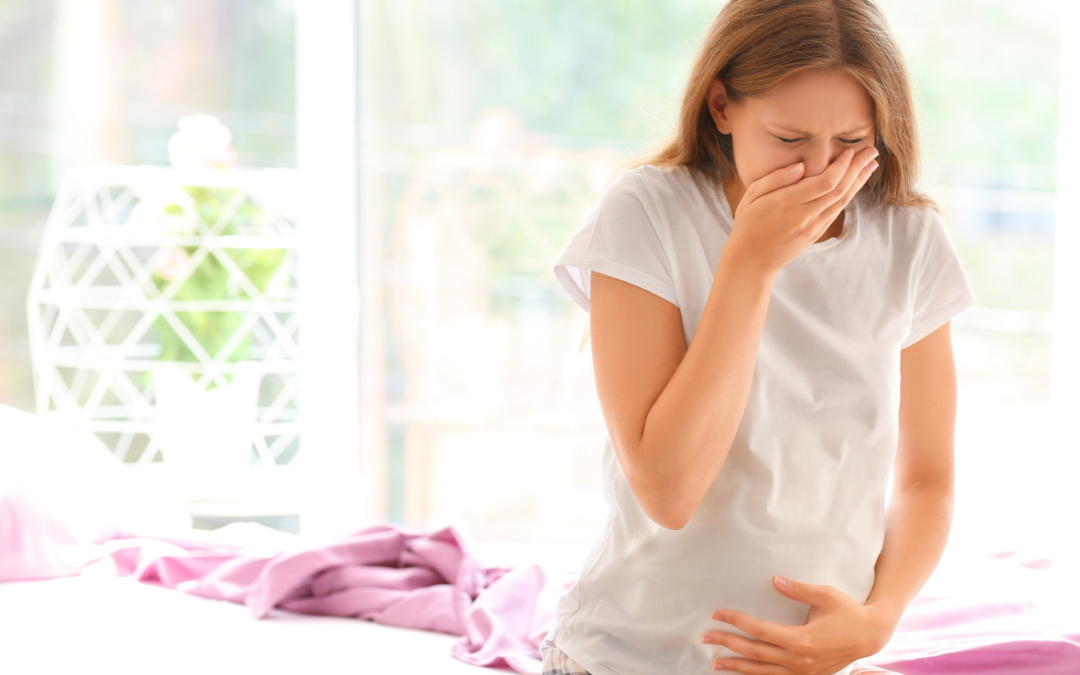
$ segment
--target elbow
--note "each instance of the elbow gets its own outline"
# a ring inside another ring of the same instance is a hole
[[[682,514],[666,514],[655,516],[647,514],[651,520],[657,524],[669,530],[681,530],[686,526],[690,518]]]
[[[684,497],[689,493],[688,486],[675,475],[664,475],[664,469],[657,467],[647,467],[631,458],[641,458],[641,453],[632,451],[627,453],[618,453],[632,495],[646,517],[656,524],[669,530],[681,530],[687,525],[696,507],[696,503],[692,504]]]
[[[680,494],[680,490],[668,489],[654,482],[652,484],[631,486],[631,490],[643,513],[654,523],[669,530],[681,530],[687,525],[693,513],[693,509],[688,508],[673,496]]]

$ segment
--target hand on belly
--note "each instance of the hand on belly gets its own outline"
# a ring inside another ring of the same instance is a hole
[[[774,588],[784,596],[812,605],[807,622],[800,626],[787,626],[760,620],[741,612],[721,608],[713,613],[712,618],[736,627],[754,639],[749,639],[724,631],[709,631],[702,636],[702,642],[721,645],[743,656],[718,659],[713,662],[713,669],[755,675],[831,675],[864,657],[878,653],[892,633],[887,620],[876,608],[858,603],[845,593],[830,585],[812,585],[773,577]]]

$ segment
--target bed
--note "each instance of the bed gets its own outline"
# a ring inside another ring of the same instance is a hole
[[[158,567],[128,565],[123,561],[172,561],[174,571],[193,565],[200,583],[214,575],[197,553],[231,547],[230,560],[251,563],[244,550],[275,550],[266,560],[325,552],[327,545],[314,546],[258,525],[228,526],[212,533],[190,531],[190,519],[131,478],[93,438],[43,425],[36,417],[0,406],[0,425],[6,440],[0,447],[0,673],[14,675],[89,672],[132,673],[441,673],[539,672],[535,652],[558,597],[584,559],[585,547],[463,545],[453,532],[416,533],[411,561],[395,558],[399,570],[427,565],[442,575],[417,590],[453,587],[450,605],[413,604],[406,618],[381,615],[374,621],[288,612],[281,608],[332,596],[280,595],[263,604],[264,618],[246,598],[223,600],[197,596],[185,580],[145,572]],[[951,545],[937,570],[908,609],[889,646],[866,662],[908,675],[1080,675],[1080,562],[1066,532],[1052,554],[1027,551],[965,552]],[[455,607],[443,612],[462,633],[401,628],[429,621],[427,607]],[[187,527],[180,539],[147,535],[139,548],[117,532],[177,532],[176,526]],[[134,557],[116,550],[101,556],[110,542],[121,542]],[[482,668],[457,658],[463,653],[474,663],[494,664]],[[381,523],[373,527],[383,533],[394,528]],[[437,559],[439,545],[450,558]],[[471,576],[454,574],[466,568]]]
[[[388,626],[354,619],[300,615],[276,610],[266,619],[254,620],[246,607],[228,602],[204,599],[122,578],[101,575],[0,584],[0,671],[12,675],[106,672],[122,675],[138,673],[257,673],[264,675],[307,673],[401,673],[463,675],[491,674],[502,670],[468,665],[451,657],[450,650],[456,636]]]

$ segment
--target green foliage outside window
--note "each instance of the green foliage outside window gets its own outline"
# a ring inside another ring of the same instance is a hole
[[[211,254],[202,259],[172,297],[172,301],[253,300],[251,296],[218,258]],[[213,358],[217,357],[245,320],[246,313],[231,311],[200,311],[176,311],[177,318],[193,335],[203,350]],[[224,251],[260,293],[265,295],[270,291],[269,285],[285,258],[286,250],[278,248],[237,248]],[[236,195],[236,189],[189,187],[184,190],[191,196],[197,217],[209,226],[217,222]],[[201,361],[164,317],[158,317],[152,326],[163,348],[160,359],[169,362],[196,362]],[[262,230],[266,216],[256,204],[246,197],[221,231],[222,236],[256,233]],[[250,358],[252,339],[249,327],[244,338],[223,358],[224,362],[238,362]],[[151,277],[160,292],[164,290],[174,277],[169,266],[160,266]],[[184,246],[173,252],[182,251],[181,260],[190,260],[199,251],[197,246]],[[173,204],[166,209],[166,213],[182,215],[181,205]]]

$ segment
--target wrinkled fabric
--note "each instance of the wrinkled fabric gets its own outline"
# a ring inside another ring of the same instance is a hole
[[[710,618],[717,609],[735,610],[778,625],[803,625],[811,607],[775,591],[773,575],[815,585],[829,585],[861,604],[870,596],[885,536],[889,478],[899,439],[900,353],[976,302],[943,218],[928,206],[877,205],[864,190],[845,206],[842,233],[811,244],[778,272],[772,285],[745,407],[722,467],[685,524],[674,530],[658,525],[641,509],[609,437],[601,450],[601,488],[610,513],[577,584],[560,601],[550,639],[594,675],[617,675],[633,672],[711,675],[714,659],[739,656],[725,644],[701,644],[699,636],[708,631],[738,632],[737,628]],[[721,187],[692,170],[644,165],[626,171],[608,185],[598,204],[553,263],[553,273],[571,299],[589,312],[593,271],[637,286],[674,304],[679,310],[685,342],[690,345],[710,299],[716,295],[715,274],[734,228],[734,215]],[[851,667],[829,675],[851,675]]]
[[[47,512],[47,508],[36,499],[22,491],[10,491],[5,494],[0,493],[0,582],[35,580],[75,575],[96,556],[74,538],[71,532]]]
[[[197,543],[130,540],[134,545],[111,553],[120,573],[196,595],[246,604],[258,618],[276,607],[287,611],[361,618],[392,625],[461,635],[451,655],[473,665],[511,668],[520,673],[541,673],[540,646],[552,622],[555,608],[565,586],[552,580],[540,566],[484,567],[469,553],[462,537],[453,527],[424,535],[381,523],[336,542],[294,553],[199,549]],[[887,648],[862,662],[907,675],[1074,675],[1080,671],[1080,615],[1073,611],[1080,592],[1061,564],[1015,551],[992,556],[946,557],[936,573],[939,583],[929,584],[908,609]]]
[[[359,618],[400,627],[435,631],[461,636],[451,649],[453,657],[476,666],[508,667],[520,673],[540,673],[539,646],[554,617],[554,606],[565,586],[538,565],[529,564],[512,567],[484,567],[469,553],[463,537],[451,526],[425,535],[389,524],[377,524],[325,545],[291,553],[207,548],[186,541],[189,548],[168,541],[140,539],[114,540],[109,554],[119,574],[132,576],[141,582],[176,589],[196,596],[245,604],[256,618],[266,617],[274,609],[309,614]]]
[[[566,587],[537,565],[485,567],[469,552],[465,539],[452,527],[427,534],[387,524],[372,525],[340,540],[299,550],[263,542],[257,547],[207,541],[205,533],[191,533],[191,537],[122,537],[81,546],[43,506],[26,495],[9,493],[0,497],[0,582],[74,575],[95,560],[113,565],[116,574],[201,597],[245,604],[257,618],[266,616],[275,608],[296,612],[361,618],[402,627],[437,631],[461,636],[451,649],[452,657],[473,665],[512,669],[520,673],[541,673],[540,645],[553,622],[555,604]],[[886,648],[864,662],[909,675],[1074,675],[1080,672],[1080,588],[1070,573],[1076,564],[1005,551],[993,556],[946,556],[925,588],[909,607]]]
[[[1080,671],[1080,584],[1075,577],[1076,562],[1057,561],[1019,551],[1006,551],[986,556],[947,555],[919,596],[908,606],[891,640],[882,651],[865,661],[910,675],[1074,675]]]
[[[24,546],[48,545],[53,554],[73,541],[81,548],[122,533],[152,528],[156,531],[190,529],[193,520],[183,507],[173,501],[164,485],[149,481],[144,473],[134,472],[113,455],[92,432],[66,429],[54,415],[36,416],[0,403],[0,500],[4,500],[3,514],[30,509],[40,515],[6,520],[0,531],[0,551],[9,550],[15,545],[16,527],[42,536],[41,542],[23,541]],[[56,560],[51,569],[60,572],[67,563]],[[0,569],[0,581],[13,579]],[[42,578],[40,567],[33,578]],[[7,563],[15,557],[9,554]]]

